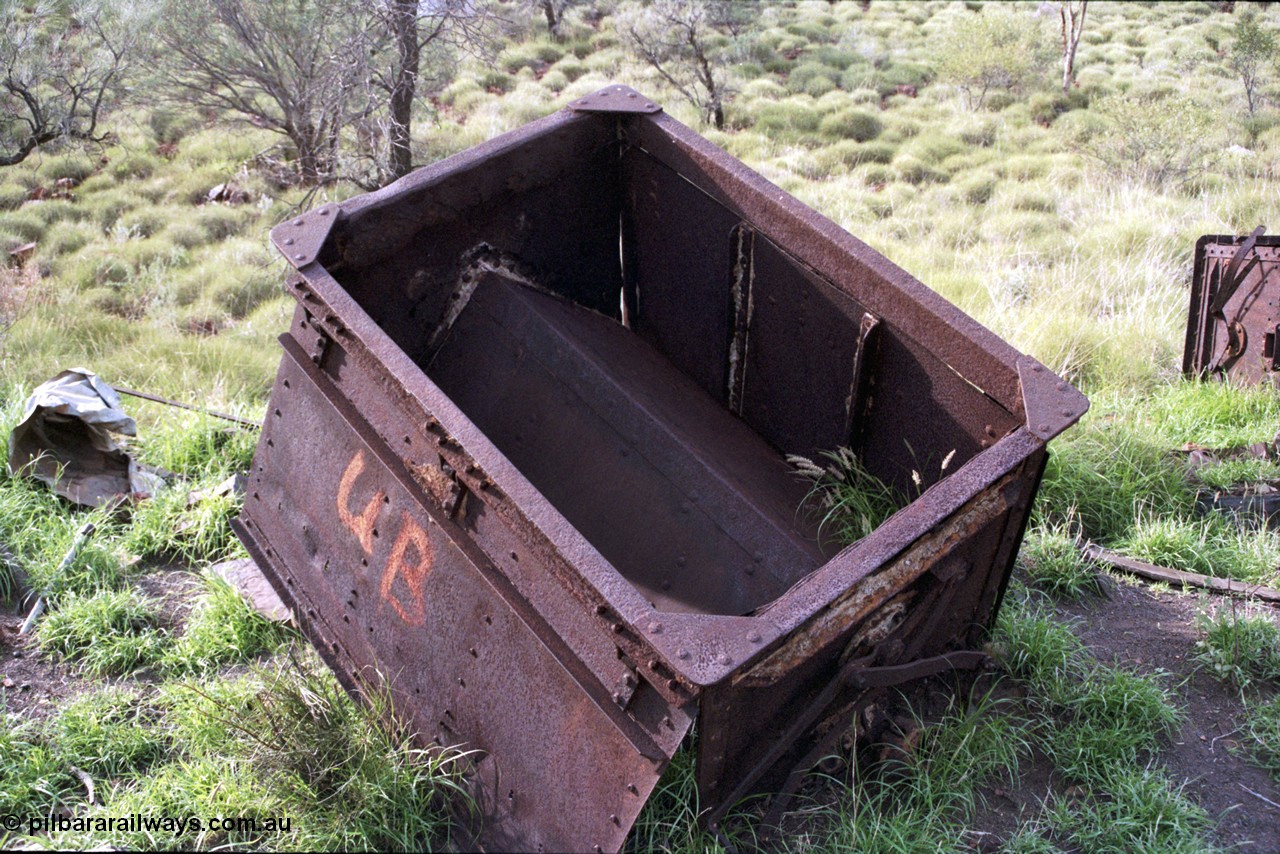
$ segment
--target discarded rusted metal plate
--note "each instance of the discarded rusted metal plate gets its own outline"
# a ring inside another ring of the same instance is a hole
[[[1241,383],[1254,384],[1264,381],[1275,383],[1280,371],[1280,261],[1280,237],[1263,234],[1264,228],[1260,226],[1248,236],[1205,235],[1197,241],[1183,365],[1183,374],[1205,378],[1230,378]]]
[[[424,740],[475,749],[472,782],[481,810],[474,841],[491,850],[616,850],[693,721],[698,721],[698,782],[709,822],[747,793],[784,791],[847,729],[855,711],[895,684],[981,662],[973,651],[998,607],[1046,458],[1045,443],[1085,413],[1085,398],[1041,365],[1016,351],[863,244],[625,88],[611,87],[556,114],[408,176],[392,186],[279,225],[272,238],[299,269],[288,284],[298,304],[237,531],[311,638],[351,691],[384,687]],[[820,541],[784,457],[852,447],[868,470],[915,499],[860,542],[840,550]]]

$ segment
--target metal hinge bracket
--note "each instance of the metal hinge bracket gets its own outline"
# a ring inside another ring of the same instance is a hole
[[[662,108],[657,103],[631,88],[623,85],[611,85],[570,103],[568,108],[580,112],[629,113],[651,114],[661,112]]]
[[[270,231],[270,238],[273,244],[294,268],[301,269],[317,259],[341,211],[340,204],[330,203],[279,224]]]

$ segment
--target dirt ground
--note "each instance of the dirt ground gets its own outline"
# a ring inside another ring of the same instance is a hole
[[[1196,613],[1207,605],[1229,604],[1219,596],[1207,599],[1197,594],[1156,590],[1142,583],[1106,581],[1106,595],[1060,607],[1059,612],[1078,619],[1079,636],[1101,662],[1128,665],[1145,674],[1164,673],[1165,684],[1172,689],[1186,717],[1183,727],[1160,752],[1157,760],[1217,824],[1211,838],[1225,849],[1253,852],[1280,852],[1280,786],[1267,772],[1251,764],[1241,746],[1245,708],[1239,691],[1195,667]],[[1023,777],[1016,791],[994,786],[987,793],[987,806],[974,825],[993,849],[1024,819],[1035,816],[1051,786],[1061,795],[1065,788],[1055,780],[1050,763],[1040,756],[1023,765]],[[1249,696],[1255,703],[1270,696],[1251,687]]]

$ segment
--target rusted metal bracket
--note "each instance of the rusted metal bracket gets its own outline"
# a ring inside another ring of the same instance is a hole
[[[630,87],[620,85],[612,85],[570,103],[569,108],[578,112],[629,113],[650,114],[661,112],[662,107]]]
[[[1027,428],[1031,434],[1044,441],[1048,441],[1076,422],[1089,409],[1089,401],[1084,395],[1032,357],[1023,356],[1018,359],[1017,364]]]
[[[294,268],[300,269],[316,260],[341,210],[338,203],[330,203],[282,223],[271,230],[270,235],[273,244]]]

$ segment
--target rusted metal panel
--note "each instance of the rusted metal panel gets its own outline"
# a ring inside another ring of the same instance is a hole
[[[660,744],[597,692],[585,691],[574,669],[576,654],[521,613],[461,529],[407,482],[399,463],[316,369],[293,346],[287,346],[249,492],[251,508],[277,501],[275,513],[256,513],[252,538],[263,555],[270,548],[284,559],[267,561],[288,590],[303,589],[315,605],[302,611],[330,645],[347,653],[337,664],[349,684],[387,687],[398,710],[409,713],[418,732],[441,744],[463,744],[478,753],[476,777],[484,838],[495,847],[553,851],[618,847],[684,731]],[[669,717],[664,703],[634,703],[643,714]]]
[[[1203,378],[1230,378],[1248,384],[1276,380],[1280,366],[1280,236],[1264,235],[1260,225],[1251,235],[1238,237],[1208,234],[1197,241],[1183,367],[1183,373]]]
[[[497,276],[490,276],[475,292],[449,340],[425,370],[493,442],[658,610],[741,615],[771,600],[822,562],[815,531],[796,516],[806,488],[777,463],[776,453],[621,324]]]
[[[471,780],[486,817],[475,841],[491,849],[615,850],[695,715],[700,722],[699,789],[712,818],[748,792],[790,790],[804,766],[840,736],[852,713],[896,682],[982,661],[970,651],[997,608],[1045,461],[1045,443],[1085,412],[1077,391],[982,328],[914,279],[626,89],[614,88],[378,191],[273,231],[276,246],[303,256],[287,286],[298,302],[239,534],[349,690],[383,683],[423,737],[478,749]],[[830,555],[798,508],[804,488],[790,478],[783,456],[852,446],[869,469],[913,499],[863,540]]]

